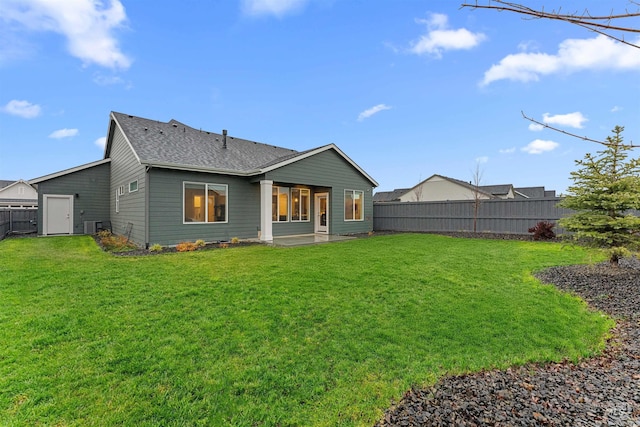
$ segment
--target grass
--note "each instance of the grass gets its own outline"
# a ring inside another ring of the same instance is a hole
[[[324,245],[289,248],[259,246],[142,257],[117,257],[101,252],[90,237],[11,239],[0,242],[0,425],[103,426],[186,426],[209,425],[260,426],[343,426],[370,425],[411,386],[433,384],[440,376],[531,362],[581,358],[600,351],[613,320],[589,310],[581,300],[535,281],[530,272],[550,266],[589,262],[594,253],[557,244],[453,238],[430,235],[391,235]]]

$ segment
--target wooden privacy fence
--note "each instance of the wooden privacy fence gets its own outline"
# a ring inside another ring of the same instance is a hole
[[[443,232],[473,231],[474,215],[474,200],[464,200],[462,201],[413,202],[387,202],[374,204],[374,230],[379,231]],[[479,206],[477,217],[476,231],[509,234],[528,234],[528,229],[534,226],[540,221],[548,221],[556,223],[559,219],[572,213],[574,211],[556,206],[562,198],[546,198],[542,199],[518,199],[482,200]],[[556,226],[555,232],[559,234],[564,231]]]
[[[37,209],[5,209],[0,211],[0,240],[4,239],[9,233],[35,233],[37,230]]]

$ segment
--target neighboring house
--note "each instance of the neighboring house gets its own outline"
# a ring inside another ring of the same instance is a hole
[[[301,152],[229,136],[225,129],[221,134],[198,130],[175,120],[162,122],[111,112],[104,158],[99,161],[35,179],[30,182],[39,186],[39,234],[80,234],[94,230],[96,221],[110,223],[114,233],[128,235],[132,241],[147,247],[152,244],[173,245],[183,241],[224,241],[233,238],[257,238],[269,242],[276,236],[311,234],[351,234],[371,231],[373,227],[373,189],[378,183],[335,145],[331,144]]]
[[[0,180],[0,209],[4,209],[8,208],[13,209],[35,209],[38,205],[38,194],[36,189],[26,181],[19,179],[21,180],[14,181]]]
[[[435,174],[418,184],[399,197],[400,202],[424,201],[470,200],[481,199],[491,199],[496,197],[481,187],[477,188],[470,183],[440,175]]]
[[[375,192],[373,200],[375,202],[386,202],[399,201],[400,197],[409,191],[411,189],[405,188],[401,189],[396,189],[391,191]]]
[[[513,184],[493,185],[481,185],[477,187],[471,183],[440,175],[435,174],[411,188],[397,189],[391,191],[377,192],[374,196],[374,202],[406,202],[429,201],[483,200],[496,199],[535,198],[555,197],[555,191],[547,191],[542,187],[530,187],[514,188]]]
[[[539,187],[520,187],[514,189],[516,199],[517,198],[555,198],[556,194],[555,190],[545,190],[544,185]]]

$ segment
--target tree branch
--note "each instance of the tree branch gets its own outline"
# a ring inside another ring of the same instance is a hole
[[[489,4],[483,5],[476,0],[474,4],[466,3],[461,4],[461,8],[484,9],[512,12],[538,19],[546,19],[562,21],[577,25],[630,46],[640,49],[640,45],[626,41],[623,37],[619,37],[609,33],[608,31],[619,31],[625,33],[636,33],[640,34],[640,29],[631,27],[612,25],[610,21],[628,18],[635,18],[640,17],[640,11],[621,14],[611,14],[607,16],[592,16],[587,9],[581,14],[576,13],[572,14],[566,14],[554,11],[548,13],[544,9],[536,10],[525,6],[521,4],[499,0],[492,0],[496,5]],[[633,1],[630,3],[639,4]]]
[[[580,136],[549,125],[543,122],[539,121],[527,116],[522,110],[521,113],[524,118],[547,129],[550,129],[557,132],[576,138],[586,141],[597,143],[606,146],[611,146],[612,144],[608,142],[594,139],[584,136]],[[635,145],[632,143],[628,144],[622,144],[626,147],[631,148],[640,148],[640,145]]]

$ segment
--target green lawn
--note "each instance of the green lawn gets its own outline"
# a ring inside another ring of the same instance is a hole
[[[535,281],[530,272],[550,266],[590,262],[593,252],[551,243],[461,239],[430,235],[409,234],[384,236],[316,246],[285,248],[255,246],[141,257],[118,257],[101,252],[90,237],[11,239],[0,242],[0,425],[111,426],[180,426],[213,425],[253,426],[370,425],[411,386],[432,384],[442,375],[541,361],[581,358],[602,350],[612,320],[588,309],[582,301]]]

